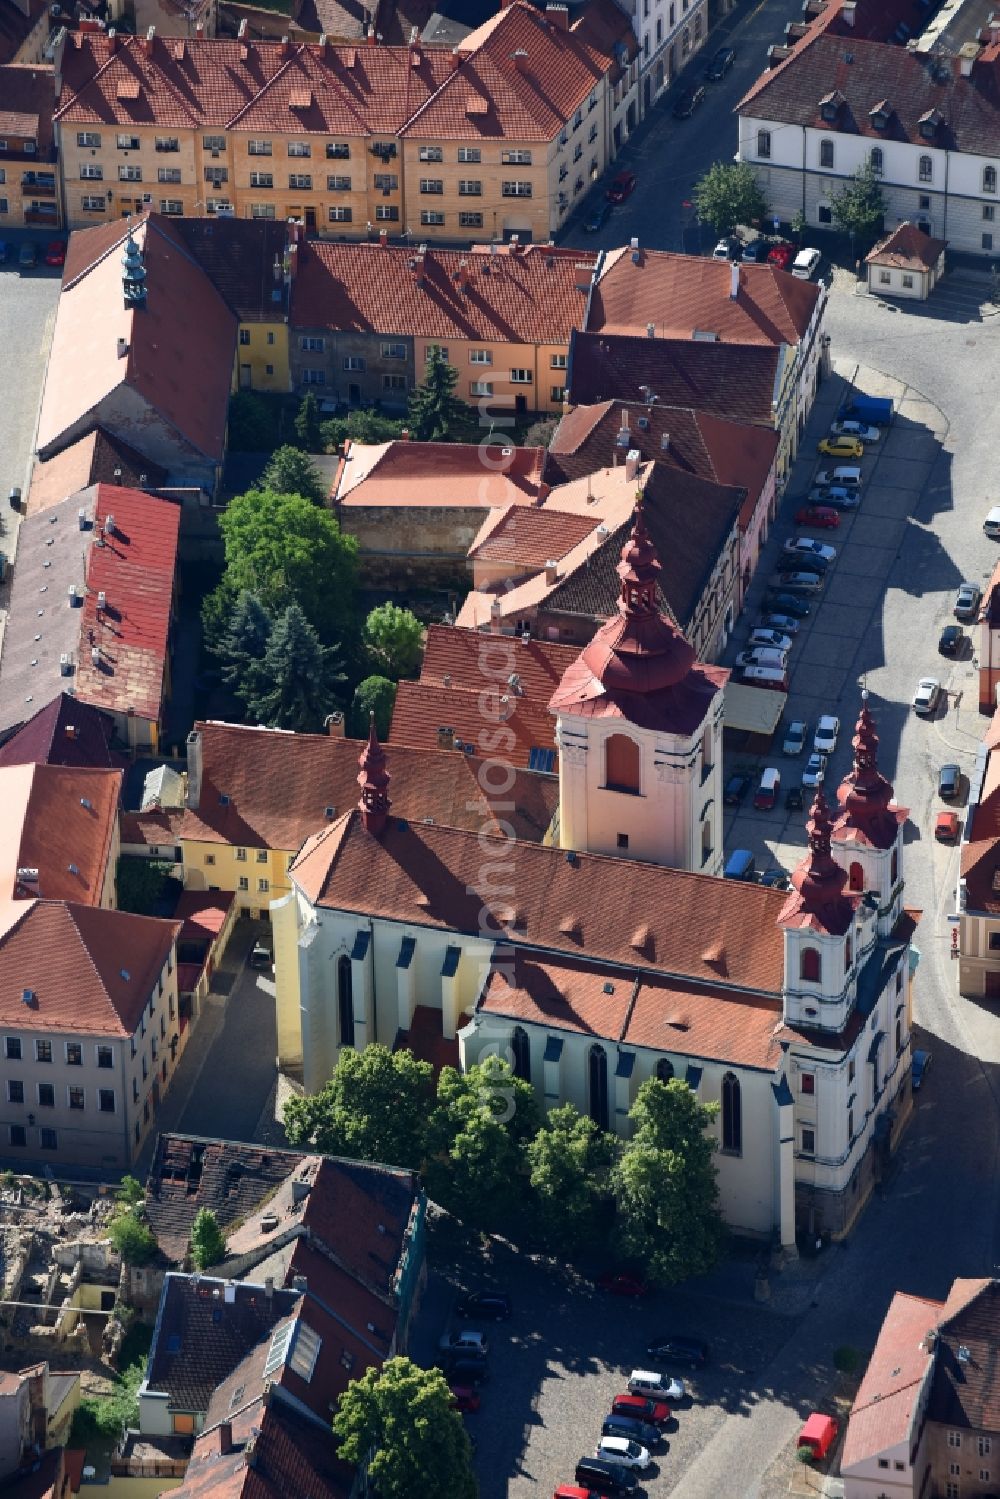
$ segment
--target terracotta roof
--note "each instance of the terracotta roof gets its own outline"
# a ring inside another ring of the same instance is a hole
[[[42,896],[48,900],[67,900],[89,905],[100,904],[112,852],[123,774],[120,770],[29,763],[0,767],[0,900]],[[37,878],[27,879],[20,874],[25,869],[37,871]]]
[[[960,1279],[955,1281],[940,1312],[932,1392],[928,1410],[928,1418],[948,1426],[995,1433],[1000,1432],[1000,1372],[997,1368],[997,1349],[1000,1342],[1000,1281],[988,1279]]]
[[[53,143],[52,121],[54,106],[54,85],[52,68],[35,63],[7,64],[0,66],[0,136],[34,139],[37,145],[37,159],[43,163],[49,160]]]
[[[578,39],[602,55],[615,59],[609,74],[611,84],[617,83],[626,71],[619,60],[631,61],[638,55],[639,44],[628,15],[612,0],[588,0],[581,13],[573,23],[571,30]]]
[[[358,760],[363,742],[199,721],[203,772],[200,806],[184,813],[180,834],[185,839],[293,852],[328,822],[327,807],[336,817],[358,802]],[[476,830],[484,826],[496,830],[496,821],[483,813],[480,759],[437,748],[436,722],[417,748],[394,747],[392,758],[392,799],[397,815]],[[525,771],[519,773],[514,790],[504,792],[502,818],[512,820],[518,838],[539,842],[552,820],[559,795],[553,779]],[[512,800],[516,810],[506,810]]]
[[[593,267],[595,254],[534,245],[518,249],[452,251],[429,247],[422,256],[402,247],[306,240],[299,251],[299,264],[292,288],[290,322],[294,327],[397,333],[401,330],[416,338],[479,340],[520,344],[567,343],[582,314],[586,302],[578,287],[578,265]]]
[[[283,322],[285,318],[285,297],[282,276],[275,277],[275,263],[282,268],[286,247],[287,227],[283,222],[252,219],[191,217],[178,219],[173,225],[191,255],[209,278],[225,302],[242,322],[259,321]]]
[[[727,931],[727,981],[733,988],[779,994],[783,980],[783,939],[777,921],[785,897],[760,885],[716,879],[646,863],[537,845],[519,845],[512,860],[508,844],[497,840],[495,854],[509,863],[511,894],[503,899],[504,932],[521,949],[539,949],[718,984],[719,974],[713,958],[720,929]],[[497,899],[480,889],[493,852],[490,841],[469,833],[391,818],[379,839],[364,831],[358,814],[351,812],[306,846],[291,867],[294,881],[315,905],[442,930],[479,933],[484,897],[493,908]],[[643,913],[650,930],[642,953],[632,946],[637,911]],[[609,921],[609,898],[616,912],[629,913],[626,921]]]
[[[763,74],[737,107],[742,116],[855,135],[986,155],[994,153],[1000,129],[1000,92],[996,49],[989,49],[974,65],[970,78],[963,77],[957,59],[934,57],[934,63],[902,46],[851,36],[849,49],[842,37],[817,30],[802,40],[791,56],[771,71]],[[836,122],[823,121],[819,102],[834,91],[842,98]],[[885,105],[888,117],[885,129],[878,130],[872,118],[877,105]],[[938,121],[929,138],[922,135],[921,122],[930,116]]]
[[[27,505],[27,514],[32,515],[48,508],[83,488],[101,482],[129,487],[156,488],[166,480],[166,471],[102,428],[97,427],[49,459],[36,461],[33,467]]]
[[[502,733],[505,752],[515,770],[525,771],[537,756],[534,752],[555,749],[555,721],[544,706],[511,697],[509,704],[500,704],[501,689],[484,688],[490,695],[492,718],[484,714],[479,693],[417,681],[401,681],[398,685],[388,743],[394,752],[399,746],[425,750],[437,744],[439,728],[454,730],[455,743],[471,746],[465,753],[484,748],[490,739]]]
[[[113,729],[112,721],[99,710],[61,691],[49,703],[20,725],[0,747],[0,767],[32,763],[118,769],[127,762],[110,748]]]
[[[555,1030],[596,1036],[615,1041],[622,1039],[639,981],[636,975],[592,964],[585,959],[569,960],[529,953],[520,949],[513,963],[491,972],[477,1011],[536,1024]]]
[[[223,1230],[238,1220],[246,1220],[307,1158],[303,1153],[239,1143],[170,1134],[159,1135],[146,1183],[146,1214],[163,1254],[175,1264],[181,1260],[186,1252],[191,1226],[198,1211],[203,1207],[212,1210]]]
[[[841,1469],[845,1471],[907,1441],[923,1383],[929,1372],[934,1355],[920,1346],[927,1332],[936,1325],[942,1303],[898,1292],[892,1298],[865,1374],[853,1404],[841,1457]]]
[[[122,812],[120,818],[120,837],[123,845],[140,845],[151,848],[164,847],[179,848],[181,835],[180,831],[184,815],[180,809],[154,810],[143,812]]]
[[[328,1428],[324,1430],[312,1419],[295,1409],[286,1401],[261,1395],[231,1416],[232,1449],[225,1453],[221,1452],[218,1427],[206,1431],[196,1439],[183,1483],[172,1491],[181,1499],[276,1499],[280,1496],[309,1495],[311,1499],[347,1499],[354,1482],[354,1471],[336,1456],[336,1442]]]
[[[848,872],[833,859],[831,851],[832,821],[822,786],[818,786],[806,826],[809,850],[792,875],[792,888],[781,911],[780,920],[786,926],[843,936],[852,928],[856,908],[863,897],[845,893]]]
[[[621,248],[607,253],[590,300],[585,330],[642,336],[652,324],[657,337],[690,339],[696,330],[713,334],[724,344],[794,345],[806,335],[821,294],[820,287],[770,266],[738,265],[726,261],[661,252]],[[734,268],[740,288],[736,299],[730,295]]]
[[[598,402],[612,397],[644,404],[649,390],[656,394],[656,404],[687,407],[735,420],[773,427],[775,419],[773,403],[780,353],[773,345],[739,345],[685,340],[574,332],[571,344],[569,373],[570,397],[574,404]]]
[[[493,508],[510,504],[531,505],[538,497],[544,458],[544,449],[471,444],[425,443],[397,440],[375,446],[349,442],[332,494],[334,507],[372,506]]]
[[[215,940],[221,932],[235,901],[235,894],[223,890],[211,891],[182,890],[174,911],[174,919],[182,923],[180,942]]]
[[[33,900],[8,902],[0,910],[0,1024],[14,1029],[116,1036],[132,1036],[179,931],[178,923],[60,901]]]
[[[110,237],[107,226],[77,232],[71,239],[73,251],[64,274],[44,386],[37,438],[39,453],[46,459],[101,419],[107,399],[125,385],[192,448],[194,455],[222,460],[237,329],[236,320],[207,275],[192,258],[170,222],[150,212],[133,225],[135,241],[143,252],[148,300],[140,310],[124,306],[121,257],[116,251],[126,238],[126,225],[119,219],[117,238]],[[141,422],[128,428],[139,439]],[[125,355],[119,355],[119,340],[124,340]]]
[[[599,519],[560,511],[547,505],[540,509],[510,506],[489,516],[469,549],[469,560],[507,569],[510,577],[545,567],[547,560],[561,559],[599,524]]]
[[[895,805],[893,787],[878,769],[878,736],[865,691],[862,695],[862,704],[852,743],[854,752],[852,767],[837,789],[837,798],[843,810],[834,825],[833,836],[838,843],[859,844],[886,850],[892,847],[896,840],[899,828],[907,819],[908,811]]]
[[[361,0],[305,0],[297,9],[295,25],[304,31],[318,35],[327,35],[330,40],[336,42],[361,42],[366,36],[370,7]],[[392,42],[406,40],[402,37],[388,36],[385,39]],[[376,29],[385,30],[381,25]]]
[[[929,236],[912,223],[906,222],[901,224],[875,246],[866,257],[866,264],[891,267],[907,270],[928,270],[934,267],[947,246],[947,241]]]

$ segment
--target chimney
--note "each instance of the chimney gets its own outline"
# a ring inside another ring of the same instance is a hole
[[[731,265],[731,273],[730,300],[737,300],[739,292],[740,273],[739,262],[733,261]]]
[[[379,244],[381,248],[386,248],[388,244],[388,231],[384,229],[379,231]]]
[[[399,437],[400,441],[408,442],[411,436],[409,428],[402,428]]]
[[[104,530],[107,536],[112,536],[115,532],[115,518],[113,513],[108,513],[104,522]]]
[[[490,633],[496,635],[502,634],[502,608],[499,598],[494,598],[491,603],[490,610]],[[440,737],[442,733],[451,731],[438,730],[440,746]]]
[[[269,1301],[273,1300],[274,1292],[274,1277],[269,1275],[265,1279],[264,1288],[266,1297]]]
[[[120,40],[115,28],[111,27],[107,33],[111,51],[114,53],[119,50]]]
[[[547,19],[555,30],[568,31],[569,27],[569,17],[568,6],[563,3],[547,3],[545,13]]]
[[[64,725],[64,732],[67,739],[74,741],[77,739],[77,729],[75,725],[71,724]]]
[[[155,35],[155,26],[149,25],[143,44],[143,51],[148,56],[152,54],[153,50]]]
[[[536,504],[540,506],[544,504],[551,491],[551,485],[543,481],[539,481],[536,497]]]
[[[468,286],[469,280],[468,262],[463,258],[459,263],[458,269],[456,275],[456,280],[460,294],[465,295]]]
[[[437,748],[444,750],[454,750],[454,729],[451,727],[445,727],[439,726],[437,730]],[[499,601],[495,601],[495,606],[498,612],[499,618]]]
[[[975,41],[965,42],[959,50],[961,76],[967,78],[971,77],[974,64],[981,50],[979,45]]]
[[[545,564],[545,578],[547,586],[552,586],[557,582],[558,576],[558,564],[556,560],[548,559]]]
[[[422,287],[425,280],[425,271],[426,267],[425,256],[419,253],[413,262],[413,267],[415,275],[415,280],[418,287]]]
[[[663,433],[661,436],[661,441],[660,446],[662,452],[669,452],[670,448],[670,438],[668,433]]]
[[[229,1421],[220,1423],[217,1429],[218,1443],[218,1450],[221,1455],[228,1455],[232,1450],[233,1444],[232,1425]]]
[[[655,324],[649,321],[646,325],[646,334],[647,338],[655,338]]]
[[[514,51],[513,57],[514,65],[516,70],[523,75],[526,75],[528,71],[528,53],[524,48],[519,48]]]
[[[204,23],[200,21],[196,24],[195,31],[195,38],[199,40],[204,40]]]
[[[452,72],[457,72],[459,69],[463,60],[462,56],[457,49],[454,49],[449,56],[449,64]]]
[[[325,721],[325,726],[329,737],[341,739],[345,739],[345,723],[343,711],[335,711],[328,715]]]
[[[413,68],[419,68],[422,62],[422,55],[420,47],[415,41],[411,41],[409,52],[410,52],[410,63]]]
[[[844,23],[851,27],[855,27],[856,13],[856,0],[844,0],[841,12]]]
[[[129,347],[128,340],[123,337],[118,337],[117,342],[117,357],[121,359],[126,357]]]
[[[247,20],[245,16],[239,21],[238,34],[238,40],[242,42],[246,40],[247,26]]]
[[[194,811],[199,808],[203,772],[201,732],[193,728],[187,736],[187,794],[186,805]]]
[[[634,482],[637,478],[641,460],[641,454],[639,450],[634,448],[629,450],[626,456],[626,464],[625,468],[626,478],[626,482]]]
[[[291,56],[293,49],[289,35],[283,35],[281,39],[281,55],[287,58]]]
[[[576,289],[584,292],[589,291],[593,277],[594,266],[590,263],[577,263],[574,268],[574,282]]]

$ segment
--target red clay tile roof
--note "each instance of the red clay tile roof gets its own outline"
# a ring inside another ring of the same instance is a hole
[[[794,345],[806,335],[822,289],[771,266],[738,265],[739,293],[735,299],[730,296],[734,264],[709,258],[622,248],[608,253],[591,297],[586,332],[643,335],[651,324],[659,338],[690,339],[696,330],[713,333],[725,344]]]
[[[283,222],[216,217],[209,219],[191,217],[175,220],[173,226],[192,256],[210,279],[224,301],[242,321],[282,321],[286,313],[282,279],[275,279],[274,265],[283,263],[287,233]]]
[[[454,730],[455,742],[471,747],[464,753],[486,752],[487,742],[501,735],[505,753],[514,767],[525,772],[535,750],[554,749],[555,720],[546,707],[511,696],[507,705],[498,702],[503,690],[484,687],[481,691],[490,693],[492,718],[483,713],[481,693],[419,681],[401,681],[398,685],[388,743],[392,748],[403,747],[426,750],[437,744],[439,728]]]
[[[120,768],[127,762],[110,748],[113,726],[111,720],[97,709],[61,692],[19,727],[0,747],[0,767],[31,763],[102,768]]]
[[[163,1254],[174,1263],[181,1261],[187,1248],[191,1226],[198,1211],[203,1207],[212,1210],[223,1230],[238,1220],[244,1221],[308,1158],[303,1153],[232,1142],[161,1133],[157,1139],[155,1152],[146,1183],[146,1214]]]
[[[39,900],[8,903],[0,910],[0,1024],[16,1030],[63,1032],[125,1037],[132,1035],[181,928],[174,922],[64,902]],[[24,1001],[25,990],[34,995],[30,1002]]]
[[[962,846],[961,857],[961,874],[965,883],[966,899],[966,909],[970,912],[983,912],[990,915],[1000,914],[1000,836],[995,835],[983,838],[973,837],[972,841]]]
[[[635,975],[622,973],[616,969],[596,966],[582,959],[576,961],[535,955],[520,949],[513,966],[491,972],[477,1011],[546,1026],[551,1029],[621,1040],[638,981]]]
[[[69,495],[92,484],[103,482],[133,487],[154,488],[165,482],[167,472],[100,427],[96,428],[49,459],[36,461],[32,473],[26,512],[31,516],[60,502]]]
[[[507,568],[511,577],[543,568],[549,559],[559,560],[599,524],[599,519],[560,511],[556,508],[529,509],[521,506],[509,506],[505,510],[491,512],[469,550],[469,560]]]
[[[116,769],[98,769],[29,763],[0,769],[0,850],[0,899],[41,897],[93,905],[101,902],[114,840],[123,773]],[[19,869],[38,870],[37,881],[25,882],[18,877]]]
[[[907,1440],[922,1386],[932,1364],[932,1354],[920,1346],[925,1334],[936,1325],[942,1303],[898,1292],[891,1302],[851,1412],[841,1458],[841,1469],[845,1471]]]
[[[929,236],[912,223],[904,222],[876,244],[866,257],[867,264],[910,270],[932,270],[947,246],[947,241]]]
[[[184,812],[178,808],[165,810],[151,810],[139,813],[123,812],[120,817],[120,837],[123,845],[142,845],[149,848],[178,848],[180,843],[180,830]]]
[[[495,857],[508,861],[510,894],[502,902],[508,937],[522,949],[541,949],[718,984],[715,950],[720,929],[727,932],[727,981],[733,988],[779,994],[783,980],[783,938],[777,922],[785,896],[760,885],[716,879],[641,862],[585,853],[569,856],[559,848],[521,844],[512,859],[507,843],[496,842]],[[368,833],[352,811],[307,845],[290,869],[297,885],[319,906],[452,931],[478,933],[483,905],[497,906],[496,897],[480,888],[493,852],[489,841],[466,832],[405,822],[391,816],[380,838]],[[633,924],[607,920],[612,903],[615,911],[642,912],[650,931],[642,952],[632,946]]]
[[[531,505],[537,500],[544,461],[544,449],[471,444],[423,443],[398,440],[376,446],[350,442],[338,472],[333,494],[333,507],[370,506],[445,506],[493,508],[509,504]]]
[[[639,48],[638,41],[627,14],[612,0],[589,0],[571,28],[576,38],[603,56],[615,58],[610,74],[610,80],[613,85],[624,75],[624,69],[618,61],[619,56],[629,62],[637,56]]]
[[[774,427],[775,415],[773,403],[780,351],[772,345],[752,344],[740,345],[683,340],[574,332],[571,345],[569,375],[570,397],[573,404],[599,402],[611,397],[638,403],[647,401],[647,389],[656,395],[656,404],[686,407],[739,421]]]
[[[0,136],[33,139],[37,142],[37,159],[43,163],[49,160],[52,146],[52,121],[54,106],[54,87],[52,70],[34,63],[8,64],[0,66]]]
[[[203,774],[199,807],[182,813],[181,838],[293,852],[328,822],[327,807],[334,817],[358,803],[358,760],[364,742],[199,721]],[[393,748],[391,798],[397,815],[476,830],[484,826],[496,830],[496,820],[486,817],[482,805],[481,760],[437,748],[436,723],[418,748]],[[518,838],[540,842],[552,819],[558,799],[557,784],[549,777],[525,771],[519,773],[513,790],[503,792],[503,818],[512,820]],[[509,801],[516,803],[513,813],[506,809]]]
[[[401,247],[306,240],[299,252],[299,264],[292,288],[290,321],[293,327],[405,333],[421,339],[479,339],[522,344],[567,343],[584,310],[585,298],[577,288],[577,265],[594,265],[594,252],[557,250],[536,244],[514,254],[508,245],[493,253],[481,250],[455,251],[430,248],[421,257]],[[457,278],[461,267],[467,275],[463,290]]]
[[[182,890],[174,912],[174,920],[182,923],[180,942],[218,938],[235,900],[235,894],[221,890],[209,891]]]
[[[221,1454],[218,1429],[207,1430],[196,1439],[183,1484],[172,1491],[181,1499],[279,1499],[305,1495],[312,1499],[348,1499],[354,1480],[354,1470],[336,1456],[336,1442],[332,1434],[282,1400],[258,1395],[255,1400],[231,1416],[233,1448],[229,1453]]]

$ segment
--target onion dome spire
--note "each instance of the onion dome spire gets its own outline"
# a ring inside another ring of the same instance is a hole
[[[834,860],[831,850],[832,817],[821,785],[817,790],[806,826],[809,852],[790,877],[793,889],[781,914],[781,920],[812,926],[833,934],[844,934],[852,922],[855,902],[843,892],[848,873]]]
[[[374,712],[370,716],[370,729],[368,739],[359,759],[360,772],[357,781],[361,789],[359,803],[364,827],[377,836],[383,831],[391,804],[387,789],[391,778],[386,768],[386,755],[377,737]]]
[[[893,786],[878,768],[878,752],[879,740],[875,723],[868,705],[867,690],[862,693],[862,704],[852,741],[854,752],[852,768],[839,787],[837,796],[843,811],[836,825],[837,834],[854,832],[876,847],[887,848],[896,840],[899,821],[890,806],[894,798]]]

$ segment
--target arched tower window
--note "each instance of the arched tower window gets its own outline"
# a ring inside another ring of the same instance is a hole
[[[869,161],[872,173],[880,177],[883,175],[884,165],[884,157],[882,148],[877,147],[873,147],[870,153]]]
[[[603,1047],[597,1043],[590,1048],[589,1059],[589,1115],[601,1129],[607,1130],[609,1121],[608,1109],[607,1055]]]
[[[894,848],[891,855],[890,878],[894,887],[898,876],[898,850]]]
[[[850,969],[852,962],[852,941],[850,935],[845,938],[845,951],[844,960],[846,969]]]
[[[722,1079],[722,1148],[726,1151],[739,1154],[742,1149],[741,1089],[740,1081],[733,1072],[727,1072]]]
[[[338,1005],[340,1042],[342,1046],[354,1046],[353,983],[353,975],[351,959],[346,954],[341,956],[338,962]]]
[[[853,892],[863,892],[865,887],[864,882],[864,870],[862,864],[858,861],[852,861],[849,870],[849,889]]]
[[[626,734],[612,734],[607,740],[605,746],[605,783],[607,788],[636,795],[640,794],[640,749],[638,744]]]
[[[804,948],[801,953],[800,960],[800,980],[817,983],[821,982],[822,966],[820,952],[814,948]]]
[[[656,1078],[662,1082],[667,1083],[674,1078],[674,1067],[670,1060],[666,1058],[662,1058],[657,1062],[656,1069]]]
[[[529,1038],[523,1027],[517,1026],[513,1031],[511,1039],[512,1067],[515,1076],[527,1082],[531,1082],[531,1063]]]

